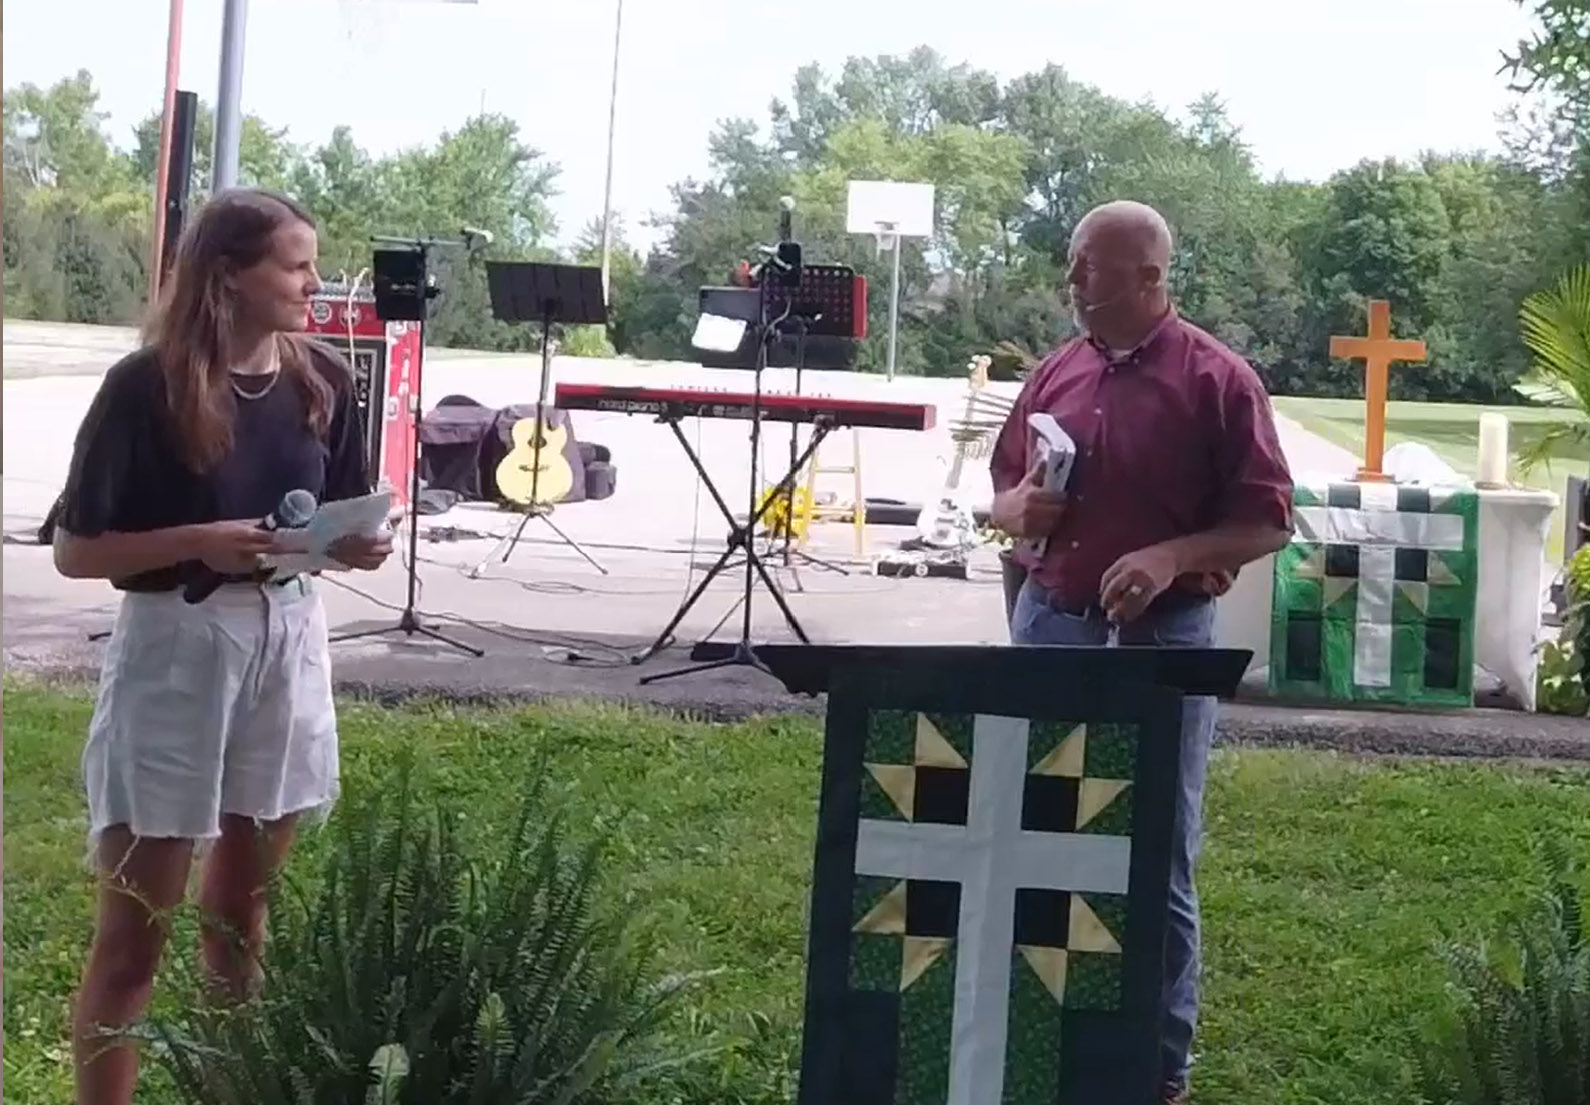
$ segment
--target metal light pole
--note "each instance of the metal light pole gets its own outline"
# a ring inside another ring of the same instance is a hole
[[[887,230],[893,253],[889,325],[889,337],[887,351],[886,380],[892,381],[895,374],[898,320],[900,273],[902,241],[895,224],[887,224]]]
[[[237,180],[242,119],[241,104],[241,90],[246,36],[247,0],[224,0],[218,93],[215,111],[212,194],[235,185]]]
[[[610,109],[605,190],[601,232],[601,277],[605,304],[610,302],[609,284],[610,274],[611,228],[611,200],[613,173],[615,128],[623,0],[617,0],[610,99]]]

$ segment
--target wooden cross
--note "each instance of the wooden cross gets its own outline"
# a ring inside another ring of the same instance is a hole
[[[1388,396],[1389,368],[1392,361],[1423,362],[1427,355],[1425,342],[1415,340],[1397,340],[1391,338],[1389,301],[1372,299],[1368,304],[1368,333],[1367,337],[1331,336],[1330,353],[1333,358],[1366,361],[1366,409],[1365,464],[1356,474],[1360,481],[1383,481],[1388,478],[1382,470],[1385,441],[1385,419]]]

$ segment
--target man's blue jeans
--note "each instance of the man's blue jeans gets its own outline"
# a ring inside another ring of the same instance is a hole
[[[1165,953],[1166,980],[1162,1045],[1163,1075],[1168,1082],[1184,1083],[1191,1065],[1191,1046],[1196,1024],[1200,965],[1200,919],[1194,872],[1201,841],[1203,791],[1217,705],[1213,697],[1190,696],[1184,700],[1179,797],[1169,893],[1169,922]],[[1016,644],[1101,646],[1107,644],[1110,625],[1099,612],[1080,617],[1054,608],[1041,588],[1028,579],[1018,597],[1011,620],[1011,640]],[[1119,644],[1212,647],[1215,625],[1213,600],[1195,600],[1160,613],[1153,611],[1121,627]]]

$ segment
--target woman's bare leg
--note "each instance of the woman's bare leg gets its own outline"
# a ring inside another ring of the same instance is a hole
[[[293,840],[296,819],[293,815],[274,822],[260,823],[246,817],[228,814],[222,816],[221,834],[204,861],[199,898],[203,950],[206,963],[219,993],[236,1001],[249,995],[258,983],[266,913],[265,887],[285,858]]]
[[[177,839],[134,838],[127,826],[114,826],[100,836],[97,861],[101,879],[94,939],[74,1010],[74,1046],[77,1105],[131,1105],[138,1074],[138,1049],[121,1042],[113,1033],[134,1024],[147,1008],[154,978],[166,939],[170,914],[182,900],[191,863],[192,841]]]

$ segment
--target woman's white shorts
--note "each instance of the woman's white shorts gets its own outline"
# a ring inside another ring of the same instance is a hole
[[[327,813],[339,795],[339,746],[330,675],[326,618],[313,577],[302,576],[283,584],[227,584],[198,605],[185,602],[180,591],[124,594],[103,664],[97,700],[82,763],[90,820],[90,847],[108,826],[127,825],[134,837],[212,839],[218,835],[223,812],[270,822],[292,813]]]

